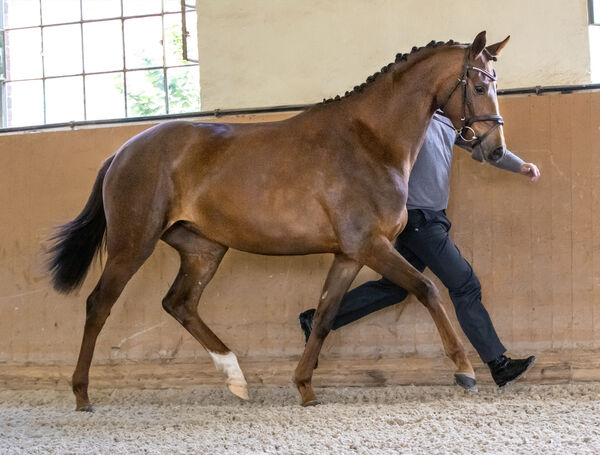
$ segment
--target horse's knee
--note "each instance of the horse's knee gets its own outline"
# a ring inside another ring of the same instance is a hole
[[[314,324],[313,326],[312,333],[314,333],[316,337],[320,339],[324,339],[329,333],[331,330],[332,323],[327,326],[322,325],[324,324]]]
[[[439,291],[436,285],[430,280],[430,279],[426,278],[419,282],[416,287],[415,292],[416,297],[429,309],[433,308],[440,303],[440,296]]]
[[[315,314],[312,331],[318,338],[322,339],[326,337],[333,328],[334,321],[337,313],[327,312],[327,314],[322,313],[320,314]]]

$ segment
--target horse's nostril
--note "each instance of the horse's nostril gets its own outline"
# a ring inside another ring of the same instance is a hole
[[[490,158],[495,161],[500,159],[503,155],[504,153],[504,149],[502,146],[493,150],[490,155]]]

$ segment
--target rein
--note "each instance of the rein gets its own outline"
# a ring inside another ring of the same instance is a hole
[[[468,75],[469,71],[476,71],[493,81],[497,81],[496,75],[489,72],[482,68],[476,67],[469,63],[468,58],[471,46],[466,49],[462,74],[457,83],[447,98],[441,109],[442,112],[460,85],[462,85],[463,100],[462,101],[462,109],[461,126],[458,130],[453,126],[456,133],[465,143],[469,143],[472,148],[481,144],[487,136],[504,123],[502,116],[494,114],[483,116],[475,116],[473,109],[471,100],[468,93]],[[481,136],[477,136],[471,125],[478,122],[495,122],[495,124],[491,127]],[[470,139],[465,137],[469,131]],[[494,61],[496,57],[490,56]],[[466,117],[469,113],[469,118]]]

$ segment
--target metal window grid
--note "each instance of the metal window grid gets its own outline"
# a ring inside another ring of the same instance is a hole
[[[196,8],[185,0],[181,0],[181,11],[165,11],[165,1],[161,0],[161,13],[156,13],[133,15],[124,15],[124,0],[120,0],[121,16],[117,16],[95,19],[83,19],[83,0],[79,0],[80,20],[75,21],[47,24],[43,23],[42,8],[42,1],[39,2],[39,9],[40,21],[39,25],[16,27],[4,27],[4,0],[0,0],[0,129],[6,129],[7,115],[6,82],[42,81],[44,125],[46,125],[46,81],[50,79],[79,76],[83,77],[83,107],[84,121],[87,121],[86,87],[85,76],[108,74],[123,74],[123,99],[125,110],[125,118],[130,118],[127,97],[127,79],[126,74],[130,72],[158,70],[163,70],[163,87],[165,95],[165,110],[169,115],[168,77],[167,69],[198,66],[198,60],[188,59],[187,41],[189,34],[186,27],[186,13],[195,12]],[[121,20],[121,30],[123,57],[123,64],[122,69],[118,70],[91,72],[85,72],[85,59],[83,25],[89,23],[96,23],[105,22]],[[126,67],[126,50],[125,21],[127,20],[161,16],[162,37],[162,52],[163,66],[130,68]],[[44,61],[44,29],[67,25],[80,25],[80,31],[82,62],[82,72],[57,75],[53,76],[46,76]],[[40,29],[42,74],[41,78],[6,79],[6,58],[5,31]],[[182,16],[183,60],[191,63],[180,65],[166,65],[165,37],[164,28],[165,16],[174,16],[179,14]]]

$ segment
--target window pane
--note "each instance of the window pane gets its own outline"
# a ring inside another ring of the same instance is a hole
[[[182,31],[181,14],[167,14],[165,17],[165,57],[167,66],[172,66],[186,64],[190,62],[183,60],[183,52]],[[188,33],[187,43],[188,57],[194,60],[198,60],[198,52],[196,14],[196,12],[186,13],[186,26]]]
[[[166,66],[172,66],[185,64],[183,57],[182,34],[181,14],[169,14],[164,16],[165,36],[165,54]]]
[[[69,25],[67,26],[57,26],[44,28],[43,32],[44,36],[44,63],[46,76],[52,76],[82,73],[81,38],[80,25]]]
[[[593,16],[591,22],[595,24],[599,24],[600,26],[600,0],[593,0],[592,7],[593,12]]]
[[[151,14],[157,13],[161,13],[162,9],[161,0],[123,0],[123,8],[125,16],[131,16]]]
[[[128,72],[126,76],[127,88],[128,117],[166,114],[163,70],[145,70],[139,71]]]
[[[10,127],[40,125],[44,123],[43,110],[43,90],[42,81],[37,81],[15,82],[10,82],[6,84],[7,109],[8,110],[7,121],[7,126]]]
[[[123,69],[123,58],[122,37],[121,20],[114,21],[83,23],[85,62],[85,68],[86,72],[97,72]]]
[[[181,10],[181,1],[179,0],[164,0],[164,8],[165,12],[180,12]]]
[[[4,80],[6,79],[6,68],[5,47],[5,34],[1,32],[0,33],[0,79],[1,77],[3,81]]]
[[[125,30],[126,62],[127,68],[145,68],[155,66],[163,66],[162,29],[162,21],[160,17],[149,17],[151,18],[130,19],[125,21]]]
[[[123,92],[123,73],[112,73],[108,74],[86,76],[85,80],[86,88],[86,111],[88,120],[120,118],[125,117],[125,104]]]
[[[4,0],[4,24],[5,28],[11,28],[31,26],[40,25],[40,5],[39,0]]]
[[[169,99],[169,113],[196,112],[200,110],[200,95],[199,72],[197,66],[189,66],[191,67],[173,68],[167,70],[168,89]]]
[[[120,0],[83,0],[82,4],[83,14],[83,19],[86,20],[107,18],[120,17],[121,15],[121,7]]]
[[[188,58],[198,61],[198,44],[197,21],[197,15],[195,11],[186,13],[186,28],[188,33],[187,38],[187,54]]]
[[[41,40],[41,28],[9,31],[5,32],[6,40],[6,49],[7,79],[12,80],[42,77]]]
[[[80,75],[75,77],[66,77],[46,80],[46,123],[55,123],[84,120],[83,107],[83,79]]]
[[[44,25],[80,21],[80,0],[42,0],[41,4],[42,8],[42,22]]]
[[[164,0],[164,12],[181,12],[181,0]],[[196,0],[185,0],[186,10],[196,10]]]

